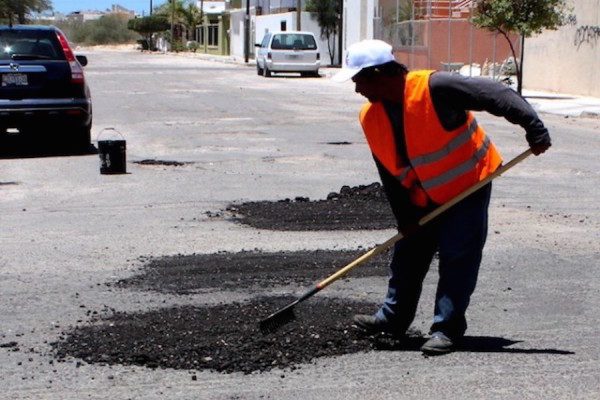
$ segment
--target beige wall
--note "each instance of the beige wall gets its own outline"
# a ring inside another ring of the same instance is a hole
[[[526,39],[524,57],[524,88],[529,89],[546,90],[561,93],[600,97],[600,0],[570,0],[575,18],[557,31],[546,31],[539,36]]]

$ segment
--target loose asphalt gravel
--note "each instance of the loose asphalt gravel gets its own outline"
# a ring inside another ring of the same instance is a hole
[[[267,201],[256,201],[230,205],[226,208],[238,222],[260,229],[297,231],[338,230],[369,230],[394,228],[396,224],[382,186],[377,182],[372,184],[351,187],[343,186],[339,192],[332,192],[328,194],[326,199],[312,201],[307,197],[300,196],[293,199],[285,199],[277,202]]]
[[[98,320],[94,317],[90,322],[63,333],[66,338],[53,344],[59,361],[69,357],[79,358],[86,362],[145,366],[191,370],[209,369],[221,372],[240,372],[248,373],[276,368],[292,368],[317,358],[366,351],[373,347],[367,338],[361,337],[350,324],[354,313],[373,313],[377,304],[325,298],[313,300],[308,308],[299,306],[296,320],[275,333],[263,334],[257,329],[259,321],[295,299],[290,297],[262,297],[243,303],[235,302],[207,307],[188,306],[165,308],[142,313],[121,312]],[[146,260],[139,274],[107,285],[123,289],[148,290],[183,295],[201,291],[234,290],[259,293],[266,287],[307,286],[320,280],[365,252],[316,250],[272,253],[253,251],[230,253],[179,255]],[[331,193],[326,200],[312,201],[305,199],[289,202],[252,202],[236,210],[244,216],[241,220],[251,225],[260,220],[261,227],[280,230],[285,227],[318,230],[327,226],[350,230],[355,229],[362,211],[380,209],[382,192],[379,184],[357,187],[343,187],[340,193]],[[363,268],[358,268],[352,277],[386,276],[388,257],[380,256]],[[273,210],[283,204],[287,218],[283,222]],[[389,215],[382,212],[378,221],[389,222]]]

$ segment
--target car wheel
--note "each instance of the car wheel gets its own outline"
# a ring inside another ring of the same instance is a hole
[[[270,71],[266,65],[265,64],[264,71],[264,76],[266,77],[270,77],[272,76],[272,72]]]
[[[258,61],[256,65],[257,71],[257,75],[259,75],[259,76],[263,75],[263,69],[261,68],[260,67],[258,63]]]

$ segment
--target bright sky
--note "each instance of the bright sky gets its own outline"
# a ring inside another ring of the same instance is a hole
[[[139,14],[149,15],[150,0],[51,0],[55,11],[63,13],[67,13],[80,10],[99,10],[101,11],[111,7],[112,4],[117,4],[134,11]],[[153,8],[164,3],[168,0],[152,0]]]

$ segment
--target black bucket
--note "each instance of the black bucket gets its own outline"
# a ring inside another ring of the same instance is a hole
[[[98,135],[98,151],[100,159],[100,174],[126,174],[126,142],[121,134],[112,128],[107,128]],[[101,139],[102,133],[107,130],[113,130],[117,135],[111,135]]]

